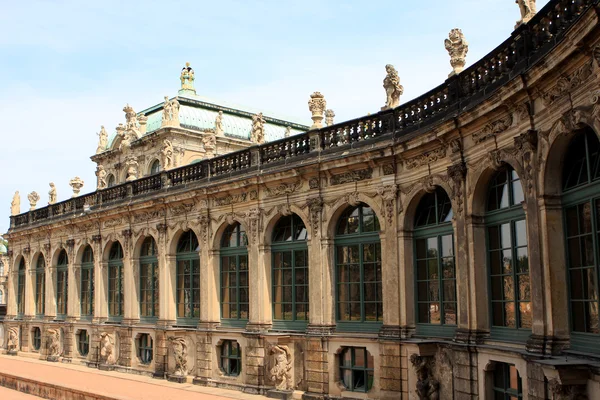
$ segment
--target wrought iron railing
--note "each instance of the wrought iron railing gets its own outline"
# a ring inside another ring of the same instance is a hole
[[[570,28],[584,11],[598,4],[600,0],[551,0],[533,19],[517,28],[509,38],[480,60],[459,74],[448,79],[444,83],[421,96],[392,110],[386,110],[381,112],[246,149],[196,163],[64,201],[50,206],[11,217],[11,229],[35,223],[58,216],[83,211],[96,205],[118,202],[132,196],[158,192],[166,187],[185,185],[189,183],[226,177],[236,173],[249,172],[281,163],[289,163],[320,152],[335,152],[338,147],[355,146],[366,141],[373,142],[382,137],[397,138],[455,115],[461,110],[479,103],[490,96],[496,89],[514,77],[526,71],[539,60],[561,40],[565,31]]]

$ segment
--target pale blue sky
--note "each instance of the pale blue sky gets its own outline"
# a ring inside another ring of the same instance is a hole
[[[461,28],[470,45],[467,66],[475,62],[507,38],[520,15],[514,0],[346,1],[253,1],[249,0],[229,1],[22,1],[0,0],[0,112],[2,148],[0,152],[0,234],[8,229],[11,199],[15,189],[21,192],[21,211],[29,209],[27,194],[35,189],[42,197],[37,207],[47,205],[49,181],[57,183],[59,202],[71,196],[68,180],[77,175],[86,181],[82,193],[95,190],[95,164],[88,158],[95,152],[100,124],[110,132],[124,119],[123,106],[128,102],[138,111],[161,102],[164,95],[175,96],[179,87],[179,72],[187,60],[195,70],[197,93],[204,96],[296,118],[311,124],[307,103],[310,93],[320,90],[340,121],[378,111],[386,101],[382,83],[385,63],[396,65],[405,91],[400,101],[405,102],[442,83],[451,69],[443,42],[451,28]],[[546,3],[538,0],[538,10]]]

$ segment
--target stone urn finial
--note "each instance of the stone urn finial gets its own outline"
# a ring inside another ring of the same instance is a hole
[[[30,203],[30,211],[33,211],[36,207],[37,202],[40,200],[40,197],[38,193],[34,191],[30,193],[27,196]]]
[[[73,189],[73,193],[72,198],[74,198],[78,196],[82,187],[84,186],[84,181],[79,177],[77,176],[70,180],[69,184],[72,188]]]
[[[468,50],[468,43],[466,40],[464,35],[460,29],[456,28],[450,31],[448,39],[445,39],[444,44],[451,58],[450,63],[453,69],[449,76],[450,77],[463,71],[466,61],[466,57]]]
[[[308,102],[309,109],[312,114],[313,126],[312,124],[311,129],[319,129],[323,127],[322,122],[324,115],[326,107],[326,101],[324,97],[320,92],[316,91],[310,95],[310,99]]]

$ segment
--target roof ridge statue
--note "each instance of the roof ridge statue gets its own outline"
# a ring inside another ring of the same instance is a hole
[[[381,109],[384,110],[397,107],[400,103],[400,97],[403,93],[403,87],[400,83],[400,79],[396,69],[392,64],[387,64],[385,67],[387,74],[383,81],[383,86],[386,92],[386,105]]]
[[[49,200],[48,204],[51,205],[56,203],[57,199],[57,191],[54,183],[50,181],[49,185],[51,189],[50,190],[48,193],[49,195]]]
[[[106,179],[107,173],[103,165],[99,164],[97,167],[96,175],[97,177],[97,190],[101,190],[107,188],[107,183]]]
[[[250,139],[253,143],[262,144],[265,142],[264,133],[264,125],[265,121],[262,112],[260,112],[252,117],[252,127]]]
[[[450,77],[463,71],[466,61],[466,56],[468,52],[468,43],[466,40],[464,35],[460,29],[454,27],[449,34],[449,38],[444,40],[445,47],[451,57],[450,63],[454,70],[448,75]]]
[[[526,23],[530,21],[534,17],[536,13],[536,4],[535,0],[515,0],[515,3],[519,5],[521,15],[521,19],[515,24],[515,29],[521,25]]]
[[[215,119],[215,134],[217,135],[221,135],[221,137],[224,133],[223,128],[222,117],[223,119],[223,111],[219,111]]]
[[[194,86],[194,79],[195,81],[194,71],[191,67],[189,62],[186,62],[186,66],[182,68],[180,76],[181,86],[179,93],[185,92],[187,91],[192,92],[195,96],[196,92]]]
[[[169,100],[169,96],[164,96],[164,100],[162,119],[161,127],[171,126],[174,127],[180,127],[179,116],[179,111],[180,105],[176,98]]]
[[[20,196],[19,191],[16,191],[13,197],[11,204],[11,215],[17,215],[21,213],[20,208]]]
[[[98,148],[97,146],[96,154],[102,153],[103,152],[107,150],[108,144],[108,135],[106,131],[104,126],[101,126],[101,129],[99,133],[96,134],[99,136]]]

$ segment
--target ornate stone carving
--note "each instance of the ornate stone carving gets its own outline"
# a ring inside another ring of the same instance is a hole
[[[174,166],[173,160],[173,156],[174,150],[171,141],[167,139],[163,140],[163,145],[160,151],[161,165],[163,170],[168,170]]]
[[[191,212],[195,209],[195,204],[193,203],[184,203],[172,206],[169,208],[171,215],[176,216],[187,214]]]
[[[224,135],[223,124],[222,120],[223,118],[223,111],[219,111],[215,119],[215,133],[217,136],[221,136]]]
[[[180,75],[181,87],[181,91],[190,91],[196,94],[194,86],[194,79],[195,81],[194,71],[191,67],[189,62],[186,62],[185,68],[183,67]]]
[[[526,103],[522,103],[517,106],[515,114],[516,114],[518,118],[518,122],[529,121],[530,111],[530,107],[529,103],[525,102]]]
[[[350,206],[355,207],[359,205],[360,203],[359,193],[357,192],[350,192],[352,193],[347,193],[344,197],[345,202],[349,204]]]
[[[203,145],[206,152],[206,156],[207,158],[211,158],[215,156],[215,152],[217,145],[216,136],[212,133],[207,133],[203,138]]]
[[[302,187],[303,182],[300,178],[297,182],[291,183],[282,183],[277,186],[272,188],[266,187],[267,195],[270,197],[274,197],[286,194],[290,194],[294,192]]]
[[[291,128],[290,126],[286,126],[285,133],[284,132],[284,137],[286,137],[286,138],[291,136]]]
[[[107,150],[108,144],[108,135],[104,127],[105,126],[101,126],[101,130],[100,131],[97,135],[99,136],[99,140],[96,152],[96,154],[99,154]]]
[[[319,237],[319,228],[320,226],[323,207],[323,201],[319,196],[314,198],[308,199],[307,204],[309,211],[310,218],[312,231],[314,237]]]
[[[57,358],[60,354],[60,331],[57,329],[47,329],[47,340],[46,344],[47,348],[47,354],[49,359],[53,358]]]
[[[440,159],[446,156],[447,146],[443,146],[438,148],[422,154],[418,156],[412,158],[405,161],[405,165],[407,169],[412,169],[435,162]]]
[[[136,157],[134,156],[128,156],[125,163],[127,169],[126,170],[126,182],[129,182],[137,179],[138,177],[138,171],[139,165]]]
[[[186,376],[188,373],[188,369],[187,362],[188,354],[187,343],[184,337],[169,337],[168,339],[171,345],[173,351],[175,362],[175,368],[174,375],[179,376]]]
[[[115,356],[114,337],[110,334],[106,332],[102,332],[100,335],[100,364],[110,365],[114,364],[116,360]]]
[[[517,150],[521,153],[522,157],[525,174],[523,180],[525,184],[526,190],[529,195],[532,195],[535,184],[536,167],[535,164],[535,154],[538,142],[537,131],[530,130],[514,138],[515,148]]]
[[[536,5],[535,0],[516,0],[515,2],[519,7],[521,15],[521,19],[516,22],[515,29],[522,24],[530,21],[536,13]]]
[[[168,127],[166,126],[175,127],[180,127],[179,115],[179,111],[180,105],[176,98],[172,98],[174,99],[170,101],[168,96],[164,96],[164,101],[162,118],[161,127]]]
[[[449,147],[452,154],[457,154],[462,153],[462,143],[460,139],[454,139],[449,142]]]
[[[264,136],[264,125],[265,121],[262,113],[258,113],[252,117],[252,125],[250,139],[253,143],[262,144],[265,142]]]
[[[308,103],[309,110],[312,114],[311,119],[313,120],[313,124],[310,129],[318,129],[323,127],[322,123],[323,117],[326,107],[326,101],[324,97],[320,92],[316,91],[311,94]]]
[[[11,204],[11,215],[16,215],[20,214],[20,196],[19,191],[16,191],[13,197]]]
[[[107,173],[103,165],[98,165],[96,172],[97,180],[97,190],[102,190],[106,188],[107,188],[107,183],[106,179]]]
[[[139,126],[139,132],[140,136],[142,136],[146,134],[147,128],[147,123],[148,117],[142,114],[137,117],[137,118]]]
[[[498,150],[491,150],[487,155],[487,160],[491,168],[495,170],[499,170],[502,166],[504,162],[503,161],[501,152]]]
[[[150,211],[144,212],[137,214],[134,215],[134,223],[146,222],[159,218],[161,214],[160,211],[156,210],[154,211]]]
[[[462,215],[464,209],[463,192],[464,182],[466,175],[467,170],[466,165],[463,161],[448,167],[447,172],[450,179],[452,183],[452,191],[450,196],[454,201],[455,205],[454,210],[455,215]]]
[[[548,106],[552,104],[559,98],[568,92],[579,86],[583,82],[592,75],[593,70],[591,61],[585,63],[585,64],[568,77],[562,76],[558,79],[556,84],[542,95],[542,100],[545,106]]]
[[[383,110],[397,107],[400,103],[400,97],[403,93],[403,87],[400,83],[400,79],[398,74],[394,66],[388,63],[385,67],[387,74],[383,81],[383,86],[386,92],[386,105],[381,109]]]
[[[378,188],[378,193],[381,197],[386,216],[386,221],[390,227],[393,223],[393,219],[395,212],[395,201],[397,197],[398,185],[394,184],[395,185],[386,185]]]
[[[69,185],[72,187],[73,193],[72,198],[74,198],[78,196],[80,192],[82,187],[84,186],[84,181],[79,177],[77,176],[75,177],[69,181]]]
[[[122,109],[126,114],[126,123],[125,128],[129,137],[131,141],[135,140],[141,137],[139,130],[138,125],[137,115],[133,108],[128,104]]]
[[[228,195],[224,197],[216,198],[213,199],[214,206],[222,206],[234,204],[246,201],[247,200],[253,200],[257,199],[258,195],[256,190],[252,190],[248,193],[244,192],[233,195]]]
[[[395,168],[394,164],[393,164],[389,163],[391,164],[386,164],[382,165],[382,171],[383,175],[394,175],[395,173]]]
[[[352,182],[363,181],[361,180],[371,179],[373,170],[371,168],[351,171],[336,175],[331,176],[330,181],[330,185],[337,185]]]
[[[497,120],[487,124],[480,133],[476,132],[472,134],[472,138],[476,143],[480,143],[500,133],[505,131],[512,126],[513,118],[512,114],[506,114],[505,116]]]
[[[34,191],[30,193],[27,195],[30,205],[30,211],[35,210],[37,202],[40,200],[40,197],[38,193]]]
[[[460,29],[456,28],[450,31],[448,39],[445,39],[444,44],[451,58],[450,63],[453,69],[453,70],[449,75],[450,77],[463,71],[466,61],[466,56],[468,52],[468,43],[466,40],[464,35]]]
[[[325,113],[325,122],[327,126],[332,126],[334,123],[335,114],[333,110],[332,109],[328,109]]]
[[[258,237],[260,228],[260,224],[262,213],[262,209],[258,208],[251,208],[245,215],[247,221],[249,233],[249,237],[252,241],[252,243],[258,243]]]
[[[19,343],[19,328],[15,327],[11,327],[13,328],[8,329],[7,336],[7,348],[8,352],[13,353],[17,352],[18,351],[20,346]]]
[[[210,221],[210,217],[207,215],[201,215],[198,219],[198,223],[200,227],[201,239],[202,243],[207,244],[208,242],[209,231]]]
[[[49,183],[50,189],[48,193],[49,197],[49,199],[48,204],[51,205],[56,203],[57,201],[57,191],[54,183],[52,182]]]
[[[287,391],[293,389],[292,375],[291,371],[292,367],[292,355],[288,347],[283,345],[276,345],[271,347],[269,353],[274,356],[275,363],[269,371],[270,380],[274,383],[277,390]]]
[[[311,178],[309,181],[309,188],[312,189],[318,189],[319,187],[319,179],[317,178]]]
[[[589,398],[585,393],[585,385],[564,385],[560,383],[557,379],[553,379],[549,381],[549,387],[550,391],[553,395],[553,400],[586,400]]]
[[[417,377],[417,382],[415,391],[419,399],[420,400],[437,400],[439,397],[439,382],[433,378],[432,374],[433,368],[433,359],[430,357],[423,357],[413,353],[410,357],[410,361],[415,369]]]
[[[105,220],[103,224],[104,228],[112,228],[122,224],[123,221],[122,218],[115,218],[113,219]]]

